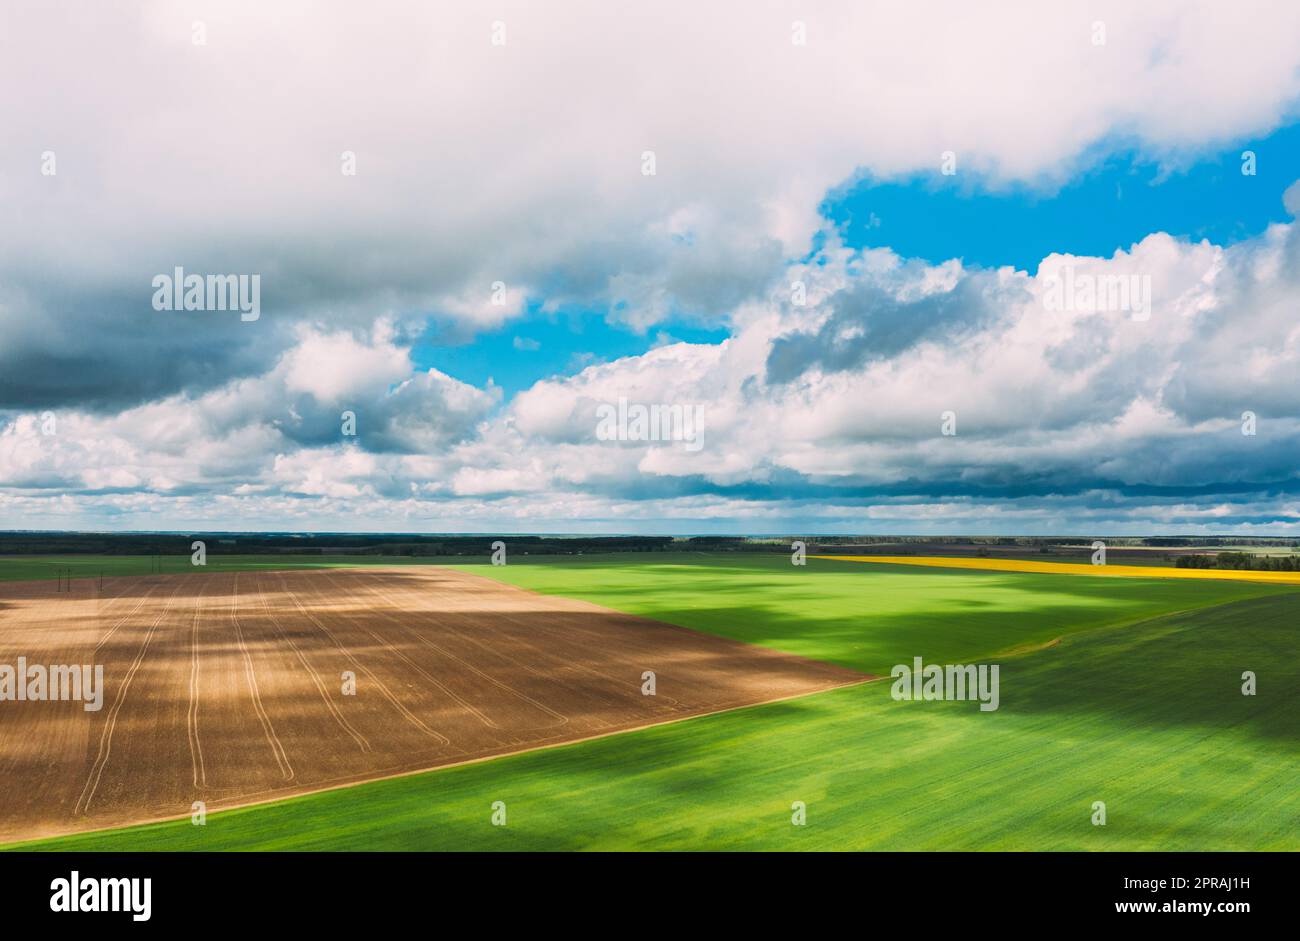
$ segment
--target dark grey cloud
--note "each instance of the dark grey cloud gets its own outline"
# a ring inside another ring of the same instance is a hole
[[[873,362],[893,358],[925,342],[954,345],[990,327],[1010,305],[1024,303],[1030,296],[1024,284],[1004,284],[994,272],[974,272],[963,275],[951,290],[938,291],[912,300],[898,298],[896,293],[875,283],[860,283],[837,293],[830,301],[831,315],[816,331],[795,333],[774,340],[767,362],[767,380],[787,384],[813,368],[829,373],[855,370]]]
[[[289,325],[264,309],[260,321],[243,323],[237,311],[155,311],[151,305],[153,290],[147,273],[130,289],[70,288],[62,285],[22,286],[0,282],[0,409],[33,409],[71,407],[99,413],[116,411],[179,392],[199,394],[236,378],[265,372],[293,339]]]

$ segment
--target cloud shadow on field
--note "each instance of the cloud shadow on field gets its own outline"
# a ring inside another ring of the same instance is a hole
[[[1247,599],[1199,611],[1176,614],[1133,625],[1066,639],[1059,646],[1005,662],[1002,667],[1002,711],[1019,716],[1056,716],[1064,724],[1088,715],[1100,721],[1153,730],[1192,726],[1222,737],[1225,761],[1231,761],[1231,746],[1238,736],[1273,741],[1292,749],[1300,745],[1300,649],[1300,637],[1293,628],[1300,613],[1300,591],[1267,597]],[[1242,672],[1255,671],[1258,683],[1256,696],[1242,695]]]

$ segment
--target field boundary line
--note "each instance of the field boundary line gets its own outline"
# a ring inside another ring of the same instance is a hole
[[[676,716],[621,729],[603,731],[579,738],[545,744],[538,744],[431,766],[327,785],[293,794],[275,796],[218,807],[211,813],[223,814],[294,801],[321,794],[478,764],[535,752],[549,751],[658,727],[679,724],[810,697],[877,682],[888,677],[863,675],[863,678],[825,687],[752,703],[742,704],[686,716]],[[189,820],[191,815],[182,814],[174,816],[155,817],[115,826],[86,830],[10,843],[0,844],[0,851],[22,851],[24,844],[62,840]]]
[[[847,666],[830,660],[820,659],[762,643],[754,643],[696,628],[602,604],[569,594],[557,592],[549,592],[522,586],[474,571],[469,571],[454,565],[431,565],[435,568],[448,568],[470,578],[480,578],[530,596],[546,599],[560,598],[591,611],[596,611],[605,614],[613,613],[628,618],[657,625],[667,630],[738,644],[761,655],[788,658],[823,667],[829,667],[848,672],[864,678],[868,681],[882,679],[883,675],[869,673],[856,667]],[[509,615],[503,613],[491,615],[519,624],[523,623]],[[588,628],[579,626],[579,630],[589,634],[593,632]]]
[[[1025,656],[1051,649],[1077,637],[1085,637],[1108,630],[1132,629],[1150,622],[1216,609],[1220,607],[1268,598],[1300,594],[1300,586],[1288,583],[1251,581],[1250,584],[1271,590],[1244,597],[1223,599],[1204,605],[1107,622],[1083,628],[1043,641],[976,655],[973,659],[987,659]],[[440,565],[431,567],[446,568],[473,577],[484,578],[497,584],[509,586],[525,593],[542,597],[558,597],[593,607],[602,607],[592,602],[567,594],[546,592],[513,584],[476,571],[470,572],[454,565]],[[856,668],[791,652],[778,647],[753,644],[751,646],[815,663],[836,666],[858,672]],[[709,636],[722,636],[615,608],[610,607],[606,609],[632,617],[651,621],[678,630],[705,634]],[[819,556],[811,557],[841,561],[849,561],[851,557]],[[886,678],[885,674],[880,675],[864,674],[871,679]],[[874,557],[856,557],[851,560],[869,561]],[[1019,574],[1043,574],[1036,572],[1024,572]],[[506,620],[511,620],[509,615],[500,615]]]
[[[478,578],[527,596],[545,599],[561,599],[605,615],[613,614],[654,625],[664,629],[725,642],[737,643],[763,656],[772,655],[792,658],[823,667],[830,666],[871,678],[879,678],[853,668],[758,644],[754,644],[589,601],[566,594],[547,593],[448,565],[432,564],[426,567],[451,571],[471,579]],[[526,638],[535,635],[535,626],[528,624],[515,615],[502,612],[464,612],[460,616],[475,620],[495,620],[515,625],[524,629],[512,639],[516,642],[549,658],[545,650]],[[578,671],[616,685],[622,684],[624,680],[590,666],[578,663],[565,663],[563,669]],[[548,677],[551,675],[508,655],[500,654],[534,675]],[[569,629],[600,640],[606,639],[600,632],[584,625],[574,625]],[[660,693],[658,699],[679,706],[684,705],[673,697]],[[575,611],[555,611],[554,614],[571,616],[583,612]],[[458,631],[458,635],[468,640],[474,639]],[[378,578],[378,574],[366,573],[373,578]]]
[[[897,565],[927,568],[1037,575],[1042,574],[1121,578],[1156,578],[1172,580],[1213,580],[1300,587],[1300,572],[1252,570],[1178,568],[1165,566],[1097,565],[1078,563],[1063,563],[1008,559],[989,559],[936,556],[893,556],[829,555],[817,554],[809,558],[863,564]]]

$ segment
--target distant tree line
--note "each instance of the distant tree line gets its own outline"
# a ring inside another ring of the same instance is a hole
[[[1087,550],[1094,537],[823,536],[786,535],[753,537],[720,535],[682,537],[625,535],[601,536],[474,534],[231,533],[227,532],[140,533],[0,532],[0,555],[100,554],[107,555],[189,555],[193,540],[203,540],[209,555],[277,555],[480,556],[490,554],[493,541],[504,540],[512,554],[561,555],[620,552],[789,552],[792,540],[805,542],[811,555],[825,548],[833,552],[882,551],[892,554],[922,553],[944,547],[987,555],[992,550],[1072,554]],[[1214,547],[1221,544],[1267,548],[1300,546],[1300,538],[1125,537],[1105,540],[1111,549],[1146,546]],[[1276,559],[1232,551],[1209,555],[1183,555],[1174,563],[1181,567],[1254,568],[1291,571],[1294,563],[1288,556]]]
[[[1176,568],[1248,570],[1269,571],[1300,571],[1300,560],[1295,556],[1265,556],[1239,552],[1222,552],[1214,555],[1207,554],[1185,555],[1178,557],[1175,562]]]
[[[1037,536],[963,536],[941,535],[851,535],[798,537],[781,537],[787,544],[789,538],[800,538],[823,546],[852,545],[890,545],[909,544],[919,546],[983,546],[1007,548],[1086,547],[1096,540],[1104,541],[1108,547],[1209,548],[1224,546],[1245,546],[1287,548],[1300,547],[1300,537],[1247,537],[1163,536],[1157,537],[1113,536],[1102,533],[1047,537]]]
[[[204,541],[209,556],[251,554],[421,556],[490,555],[493,541],[504,540],[512,553],[533,554],[579,554],[591,552],[642,552],[671,551],[686,548],[722,548],[726,544],[710,538],[682,540],[669,536],[554,536],[492,535],[455,536],[326,534],[259,534],[194,532],[186,534],[0,533],[0,554],[15,555],[80,554],[125,555],[189,555],[194,540]]]

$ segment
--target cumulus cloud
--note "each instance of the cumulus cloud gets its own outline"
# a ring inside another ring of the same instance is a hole
[[[1256,16],[1213,4],[664,4],[632,12],[589,0],[547,6],[389,3],[373,7],[156,1],[139,7],[8,4],[1,13],[0,208],[13,223],[0,230],[0,512],[15,525],[187,525],[419,528],[674,526],[743,519],[770,529],[807,518],[859,530],[898,519],[941,528],[999,513],[1008,527],[1104,520],[1117,526],[1295,523],[1300,341],[1293,313],[1300,245],[1293,222],[1230,248],[1154,234],[1107,259],[1049,255],[1035,271],[980,270],[844,248],[818,211],[828,192],[848,181],[934,175],[949,150],[970,187],[1052,187],[1120,148],[1176,169],[1206,149],[1277,127],[1300,98],[1300,6],[1269,3]],[[697,316],[729,328],[724,343],[682,343],[665,334],[648,353],[553,376],[514,397],[414,364],[411,343],[428,325],[457,340],[506,325],[533,310],[594,309],[641,330]],[[260,275],[263,316],[248,324],[226,311],[153,311],[151,278],[180,264],[192,272]],[[597,409],[621,401],[703,407],[702,446],[596,439]],[[1045,294],[1063,274],[1150,279],[1149,319],[1124,310],[1050,307]],[[1259,434],[1240,434],[1242,412],[1258,413]],[[957,436],[939,434],[942,412],[956,412]],[[42,433],[40,411],[56,413],[58,433]],[[358,435],[340,434],[343,412],[355,413]],[[790,282],[805,282],[806,302],[793,303]],[[505,45],[491,43],[494,19],[505,24]]]
[[[334,5],[154,0],[138,7],[8,4],[0,14],[0,84],[14,91],[0,98],[0,210],[17,224],[0,229],[0,407],[119,406],[258,374],[294,343],[293,321],[322,319],[339,328],[363,327],[378,316],[435,321],[462,333],[499,326],[524,310],[524,301],[599,306],[640,328],[682,313],[716,317],[766,292],[785,259],[803,256],[821,223],[816,207],[829,189],[861,172],[877,177],[936,173],[942,152],[955,152],[961,172],[992,185],[1021,180],[1050,185],[1118,145],[1175,163],[1202,147],[1274,127],[1300,93],[1300,8],[1277,2],[1251,16],[1223,6],[1162,3],[832,4],[660,3],[634,14],[591,0],[544,5],[508,1],[493,7],[388,2],[364,11]],[[209,315],[160,316],[147,306],[150,278],[179,264],[194,272],[261,274],[264,315],[255,325]],[[1105,22],[1106,45],[1094,45],[1092,23]],[[504,23],[505,45],[492,45],[492,22]],[[642,173],[646,151],[655,153],[655,175]],[[796,20],[808,44],[791,42]],[[48,152],[58,172],[42,175]]]
[[[48,423],[35,413],[19,413],[0,428],[0,480],[10,489],[83,493],[144,489],[163,494],[228,492],[342,496],[393,492],[390,483],[365,479],[382,471],[385,459],[396,467],[404,456],[446,449],[467,438],[500,401],[500,390],[471,387],[435,370],[414,371],[406,350],[394,345],[382,323],[372,337],[303,328],[296,343],[266,374],[234,381],[198,396],[182,393],[107,416],[74,409],[49,413]],[[355,425],[355,435],[343,432],[346,417]]]
[[[904,282],[901,295],[871,282],[862,282],[833,296],[828,316],[813,331],[782,336],[775,341],[767,365],[767,375],[773,382],[788,382],[811,368],[829,372],[855,369],[871,361],[891,359],[927,340],[956,346],[978,334],[1000,317],[1005,305],[1023,301],[1024,279],[1012,271],[964,273],[955,262],[935,272],[924,272],[920,281]]]
[[[203,512],[230,512],[292,524],[309,504],[347,519],[362,504],[394,526],[428,528],[433,520],[474,529],[506,517],[527,528],[555,528],[562,519],[664,525],[714,519],[777,527],[785,520],[823,521],[834,528],[949,528],[994,514],[1002,527],[1062,528],[1093,520],[1117,533],[1155,525],[1181,528],[1294,526],[1300,457],[1300,401],[1293,393],[1300,368],[1300,333],[1293,316],[1300,229],[1293,222],[1228,248],[1154,234],[1106,259],[1052,254],[1033,273],[920,264],[879,249],[847,250],[829,233],[819,254],[787,267],[778,281],[805,280],[808,300],[799,306],[782,289],[737,311],[734,334],[721,343],[676,343],[537,383],[503,405],[498,389],[477,389],[432,370],[416,371],[384,320],[369,335],[302,327],[294,345],[268,371],[195,397],[175,396],[108,417],[60,412],[57,436],[42,436],[38,415],[20,413],[0,433],[0,477],[15,513],[36,494],[94,498],[127,513],[144,491],[178,500],[213,496]],[[700,443],[599,439],[599,408],[621,402],[700,408]],[[1067,271],[1073,279],[1149,278],[1149,318],[1126,309],[1056,308],[1047,299]],[[354,440],[339,436],[339,408],[354,408],[362,431]],[[957,435],[943,435],[941,415],[955,412]],[[1255,413],[1258,433],[1243,436],[1243,414]]]
[[[500,428],[517,442],[495,453],[508,466],[511,454],[535,455],[541,442],[565,442],[572,448],[548,462],[545,474],[552,487],[578,486],[616,496],[634,486],[642,497],[729,494],[776,503],[804,497],[830,502],[926,496],[953,499],[1075,498],[1109,493],[1107,500],[1193,501],[1261,502],[1300,489],[1300,409],[1293,376],[1300,374],[1300,329],[1293,318],[1298,229],[1293,223],[1228,249],[1155,234],[1108,259],[1050,255],[1034,275],[925,266],[829,246],[825,254],[789,274],[809,279],[811,303],[801,308],[779,295],[747,312],[747,325],[723,345],[679,344],[540,384],[515,399]],[[697,454],[659,441],[634,446],[635,474],[627,443],[589,442],[596,404],[620,400],[705,404],[706,446]],[[1067,267],[1076,279],[1148,278],[1152,287],[1149,320],[1132,310],[1052,309],[1045,296]],[[1244,412],[1255,412],[1260,429],[1254,437],[1242,434]],[[957,435],[942,434],[941,415],[955,412]],[[591,469],[612,461],[617,473],[603,479]]]

